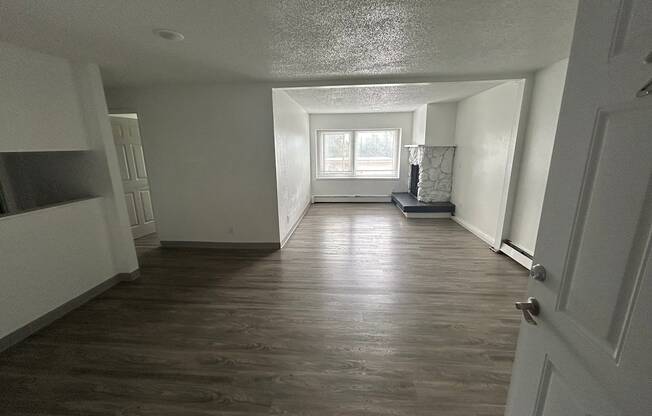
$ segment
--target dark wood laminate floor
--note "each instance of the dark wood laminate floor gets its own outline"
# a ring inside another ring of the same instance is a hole
[[[485,244],[450,220],[405,219],[392,204],[320,204],[312,207],[283,251],[274,252],[156,249],[142,253],[142,277],[134,282],[122,283],[32,337],[0,355],[0,413],[4,415],[373,415],[502,415],[520,318],[512,302],[525,296],[526,271],[504,256],[492,253]]]

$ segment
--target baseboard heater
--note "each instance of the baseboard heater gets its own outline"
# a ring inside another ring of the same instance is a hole
[[[379,202],[391,202],[391,195],[364,195],[355,194],[351,195],[312,195],[312,203],[329,202],[368,202],[372,203]]]
[[[533,256],[509,240],[503,240],[500,250],[502,252],[523,266],[529,270],[532,266]]]

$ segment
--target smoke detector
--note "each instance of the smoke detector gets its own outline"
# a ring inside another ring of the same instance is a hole
[[[163,39],[170,41],[181,41],[184,39],[184,35],[179,32],[173,30],[167,29],[154,29],[153,33]]]

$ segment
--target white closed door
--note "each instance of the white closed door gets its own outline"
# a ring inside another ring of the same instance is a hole
[[[111,123],[125,195],[126,204],[133,236],[137,238],[155,232],[155,223],[143,150],[137,119],[111,116]]]
[[[580,4],[535,254],[535,262],[544,266],[547,272],[545,281],[529,280],[528,295],[538,299],[540,310],[536,325],[522,322],[506,414],[512,416],[635,416],[652,415],[652,192],[652,96],[640,91],[652,78],[652,2],[648,0],[583,0]]]

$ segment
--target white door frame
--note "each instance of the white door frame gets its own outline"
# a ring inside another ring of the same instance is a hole
[[[138,124],[138,128],[140,133],[141,144],[143,155],[148,172],[148,179],[150,199],[152,211],[154,216],[154,220],[156,224],[156,231],[158,231],[160,225],[158,221],[158,214],[157,214],[155,194],[152,190],[152,179],[149,173],[150,171],[147,159],[147,148],[144,130],[143,131],[142,115],[137,109],[130,107],[108,107],[108,116],[119,114],[136,114],[137,116],[136,120]]]

